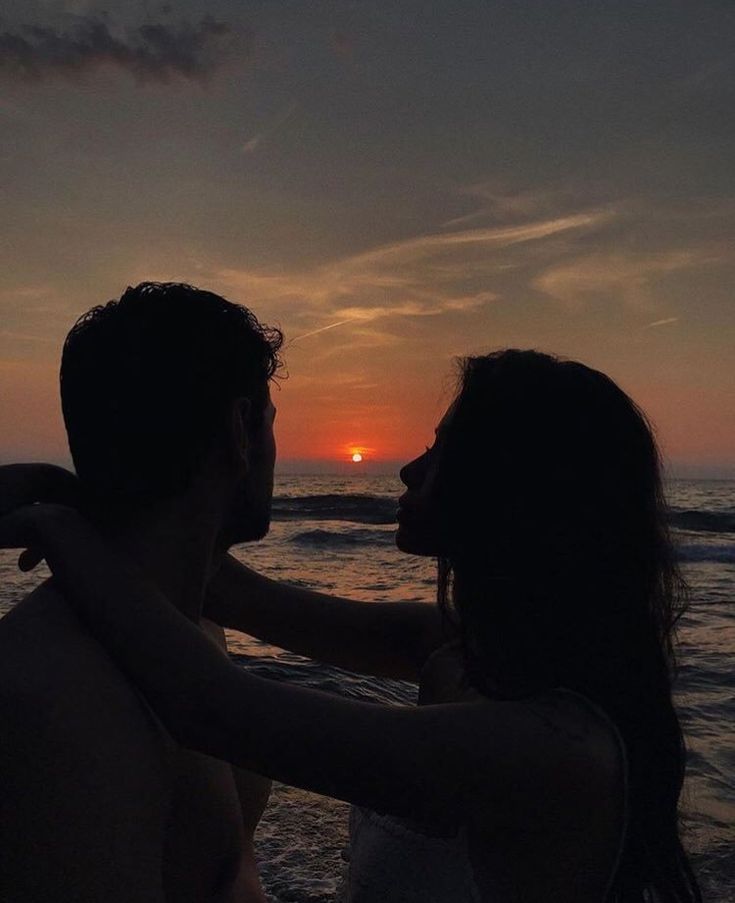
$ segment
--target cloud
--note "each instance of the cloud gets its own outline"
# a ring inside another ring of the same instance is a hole
[[[397,324],[408,319],[473,316],[499,297],[491,278],[514,268],[513,249],[562,234],[588,231],[609,218],[607,213],[597,211],[529,222],[511,227],[471,229],[426,234],[374,247],[324,264],[288,274],[229,268],[216,269],[208,275],[208,279],[227,293],[234,292],[246,303],[267,311],[267,318],[285,321],[288,331],[300,340],[344,329],[350,342],[371,347],[392,344],[395,334],[405,330]]]
[[[573,229],[593,226],[607,218],[606,214],[599,212],[578,214],[506,227],[480,228],[426,235],[384,246],[356,256],[349,261],[352,266],[360,266],[393,258],[408,259],[417,259],[462,245],[484,245],[490,247],[503,247],[535,240]]]
[[[318,328],[296,337],[290,341],[294,342],[301,340],[344,325],[354,321],[351,319],[344,319]]]
[[[460,299],[448,298],[441,304],[435,304],[433,299],[424,303],[409,301],[393,305],[368,307],[363,306],[340,308],[336,312],[345,318],[339,324],[357,321],[362,322],[370,322],[388,317],[413,317],[436,316],[451,311],[473,310],[494,297],[491,293],[483,293],[482,297],[475,300],[468,300],[464,302]]]
[[[242,151],[246,153],[251,153],[255,151],[260,144],[263,138],[263,134],[257,134],[252,138],[245,142],[242,147]]]
[[[678,317],[671,317],[663,319],[657,320],[648,324],[643,327],[645,329],[649,329],[656,328],[667,325],[673,324],[678,322],[680,318]]]
[[[114,32],[103,19],[92,16],[77,17],[73,28],[59,31],[49,26],[23,25],[18,31],[0,33],[0,76],[21,81],[35,82],[60,78],[74,79],[91,73],[105,66],[115,67],[133,76],[141,82],[169,82],[174,76],[192,81],[201,81],[218,67],[219,60],[212,51],[222,37],[231,32],[230,26],[207,15],[196,25],[185,21],[175,25],[160,23],[146,23],[124,33]]]
[[[257,150],[264,140],[271,137],[292,115],[296,109],[296,104],[291,102],[276,114],[270,122],[260,132],[256,134],[243,144],[241,149],[245,153],[252,153]]]
[[[711,253],[687,249],[652,253],[620,252],[596,253],[551,267],[536,277],[532,283],[533,287],[556,299],[577,307],[590,300],[613,297],[631,305],[647,305],[651,298],[652,291],[662,278],[674,273],[705,264],[712,259]]]
[[[485,220],[497,224],[544,219],[558,219],[581,209],[606,208],[612,212],[610,191],[605,185],[598,183],[578,184],[571,182],[525,187],[512,186],[499,179],[491,179],[463,185],[459,189],[459,196],[470,199],[474,204],[474,208],[464,214],[450,218],[442,224],[447,228],[454,228]],[[619,202],[615,201],[615,212],[618,212]]]
[[[438,296],[465,306],[469,300],[465,292],[460,299],[453,295],[449,298],[439,289],[444,280],[454,283],[460,270],[466,277],[469,270],[466,264],[459,268],[451,265],[444,269],[442,262],[444,258],[460,255],[473,247],[484,253],[545,238],[566,231],[594,226],[606,217],[601,213],[587,213],[504,228],[488,228],[429,234],[384,245],[336,260],[305,272],[289,275],[273,275],[240,269],[222,269],[217,274],[221,279],[260,300],[308,298],[312,302],[325,305],[367,290],[371,293],[370,307],[384,307],[383,316],[390,310],[377,301],[381,293],[420,295],[425,303]],[[426,310],[410,309],[408,313],[422,313]],[[331,308],[336,311],[344,305],[338,303]],[[405,307],[405,296],[399,307]]]
[[[542,216],[560,208],[560,191],[546,189],[510,190],[494,181],[471,183],[460,189],[460,194],[479,202],[480,206],[466,214],[449,219],[444,223],[444,227],[454,227],[467,224],[478,220],[491,218],[496,221],[504,221]]]

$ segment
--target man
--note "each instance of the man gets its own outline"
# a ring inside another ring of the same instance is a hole
[[[0,622],[0,899],[9,903],[160,903],[264,901],[253,852],[253,832],[267,800],[269,782],[216,760],[178,748],[141,697],[67,607],[52,581],[45,582]],[[61,368],[62,405],[69,441],[87,513],[115,547],[124,552],[169,599],[226,650],[222,631],[200,618],[208,579],[223,552],[234,543],[261,538],[268,530],[275,452],[269,382],[279,365],[280,331],[262,327],[249,311],[210,293],[179,284],[144,283],[81,317],[66,339]]]

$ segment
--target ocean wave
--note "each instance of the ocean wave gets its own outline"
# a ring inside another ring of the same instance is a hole
[[[678,529],[694,532],[719,533],[735,533],[735,515],[730,512],[717,512],[695,509],[673,509],[668,516],[672,526]]]
[[[320,494],[299,496],[276,496],[273,500],[273,519],[281,521],[306,520],[338,520],[364,524],[385,525],[396,523],[397,502],[395,498],[365,494]],[[679,530],[708,533],[735,533],[735,514],[731,511],[715,511],[700,509],[673,508],[669,514],[670,525]]]
[[[361,529],[355,529],[343,532],[323,529],[313,529],[297,533],[290,537],[289,541],[296,544],[319,547],[336,547],[374,545],[392,545],[394,541],[394,534],[390,532]]]
[[[397,504],[396,499],[378,496],[355,494],[324,494],[293,497],[276,496],[273,500],[272,515],[274,520],[341,520],[368,524],[383,525],[395,523]]]
[[[679,543],[676,547],[677,558],[684,562],[702,562],[735,563],[735,543],[710,544],[698,543]]]

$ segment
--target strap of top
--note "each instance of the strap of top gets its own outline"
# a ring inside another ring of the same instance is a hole
[[[609,726],[617,742],[622,767],[623,797],[622,829],[616,854],[611,872],[607,881],[603,901],[608,901],[618,870],[624,849],[627,835],[629,815],[629,773],[627,752],[623,739],[617,726],[605,711],[597,704],[584,695],[574,690],[564,687],[557,687],[557,691],[573,696],[581,701]]]

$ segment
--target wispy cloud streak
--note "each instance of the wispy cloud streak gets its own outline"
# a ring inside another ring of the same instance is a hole
[[[256,134],[243,144],[242,149],[243,153],[253,153],[264,141],[272,136],[292,115],[296,109],[296,104],[292,102],[282,109],[272,120],[266,127]]]
[[[297,338],[305,338],[351,323],[350,337],[355,338],[355,329],[375,322],[474,313],[498,298],[497,293],[487,288],[489,274],[507,265],[502,256],[503,250],[576,230],[585,232],[607,221],[607,211],[593,211],[510,226],[458,230],[422,235],[368,249],[303,271],[290,274],[270,274],[244,269],[220,269],[214,276],[229,289],[235,289],[253,304],[267,303],[277,315],[285,315],[290,322],[303,330]],[[391,337],[390,330],[380,333],[380,343],[390,343]],[[364,339],[373,345],[378,339],[372,334]]]
[[[589,300],[613,296],[631,305],[646,306],[649,302],[654,288],[665,278],[682,271],[705,265],[712,259],[711,251],[707,248],[646,253],[642,252],[618,252],[596,253],[552,266],[532,281],[535,288],[562,302],[573,305],[579,305]]]
[[[240,269],[224,269],[217,274],[227,282],[243,288],[257,297],[265,299],[289,296],[308,298],[313,302],[322,302],[353,294],[360,289],[406,292],[425,287],[423,271],[419,274],[415,265],[425,259],[473,246],[480,248],[497,249],[544,238],[569,230],[595,226],[608,218],[606,213],[589,213],[506,228],[486,228],[425,235],[384,245],[325,264],[307,272],[287,276],[266,274]],[[450,268],[449,274],[452,278],[457,274]],[[441,270],[433,276],[441,278]]]
[[[485,245],[503,247],[544,238],[561,232],[596,225],[608,217],[605,213],[593,212],[579,214],[509,227],[472,229],[427,235],[381,247],[351,258],[351,263],[358,264],[381,260],[398,255],[403,258],[424,255],[440,250],[462,245]]]
[[[167,82],[176,77],[192,81],[202,81],[217,67],[219,59],[211,52],[220,39],[232,30],[227,24],[207,15],[194,25],[185,21],[175,25],[160,23],[146,23],[124,33],[116,33],[100,17],[78,17],[73,27],[67,30],[57,30],[49,26],[27,25],[14,32],[0,33],[0,74],[7,79],[34,82],[58,78],[75,79],[107,66],[115,67],[132,75],[141,82]]]
[[[307,338],[344,325],[348,323],[353,322],[353,318],[348,318],[310,331],[301,335],[295,337],[292,341],[293,343],[302,339]]]

